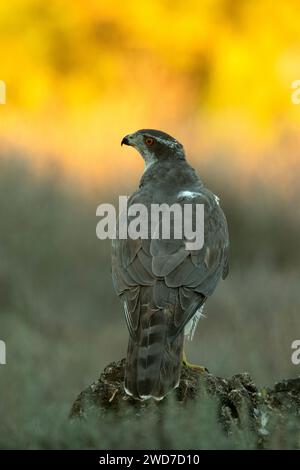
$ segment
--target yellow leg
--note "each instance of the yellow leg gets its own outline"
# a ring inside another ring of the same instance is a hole
[[[195,370],[199,372],[200,373],[208,372],[208,369],[205,367],[200,365],[189,363],[186,356],[184,349],[183,351],[183,357],[182,361],[185,366]]]

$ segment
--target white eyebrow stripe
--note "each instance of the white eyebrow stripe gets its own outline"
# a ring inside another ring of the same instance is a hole
[[[171,140],[167,140],[160,137],[152,137],[159,142],[169,146],[172,147],[177,147],[179,144],[175,141]]]
[[[183,152],[183,148],[181,144],[178,141],[174,140],[168,140],[160,137],[148,135],[152,138],[158,142],[167,146],[180,156]]]

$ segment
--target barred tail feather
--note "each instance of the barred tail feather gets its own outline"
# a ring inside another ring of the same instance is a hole
[[[128,394],[139,399],[145,399],[152,398],[159,400],[163,398],[170,391],[178,385],[181,371],[183,342],[184,336],[184,331],[172,342],[168,339],[168,323],[169,317],[166,313],[165,309],[152,309],[146,306],[141,309],[140,322],[135,339],[130,336],[128,347],[125,375],[125,389]]]

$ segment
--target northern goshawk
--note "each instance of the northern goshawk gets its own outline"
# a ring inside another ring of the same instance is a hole
[[[186,238],[165,240],[161,237],[114,239],[112,246],[112,271],[114,287],[122,302],[130,336],[127,355],[125,375],[125,390],[129,395],[142,400],[150,398],[160,400],[179,383],[182,362],[186,360],[183,349],[185,335],[192,337],[206,300],[214,291],[220,279],[228,274],[228,259],[229,239],[226,218],[220,206],[218,197],[205,187],[193,168],[187,163],[183,147],[176,139],[161,131],[149,129],[142,129],[123,138],[122,143],[134,147],[141,155],[145,161],[145,170],[140,182],[139,189],[128,199],[128,207],[134,204],[142,204],[150,210],[152,204],[193,204],[202,204],[204,208],[204,244],[201,249],[193,250],[188,249]]]

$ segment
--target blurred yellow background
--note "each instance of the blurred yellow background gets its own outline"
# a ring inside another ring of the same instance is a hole
[[[11,0],[0,4],[0,34],[1,52],[0,77],[7,85],[7,104],[0,107],[0,132],[2,149],[12,146],[32,157],[39,166],[49,159],[59,161],[69,175],[78,175],[82,180],[108,186],[119,180],[118,167],[129,182],[135,181],[142,170],[142,160],[120,151],[120,139],[127,133],[143,127],[159,128],[172,134],[182,142],[195,165],[209,161],[222,163],[238,173],[238,184],[242,186],[250,179],[257,178],[290,192],[296,183],[299,172],[299,141],[300,107],[291,103],[292,82],[300,77],[300,37],[299,27],[300,3],[296,0],[289,0],[285,2],[232,0],[141,0],[116,1],[96,0],[69,0],[63,1]]]

